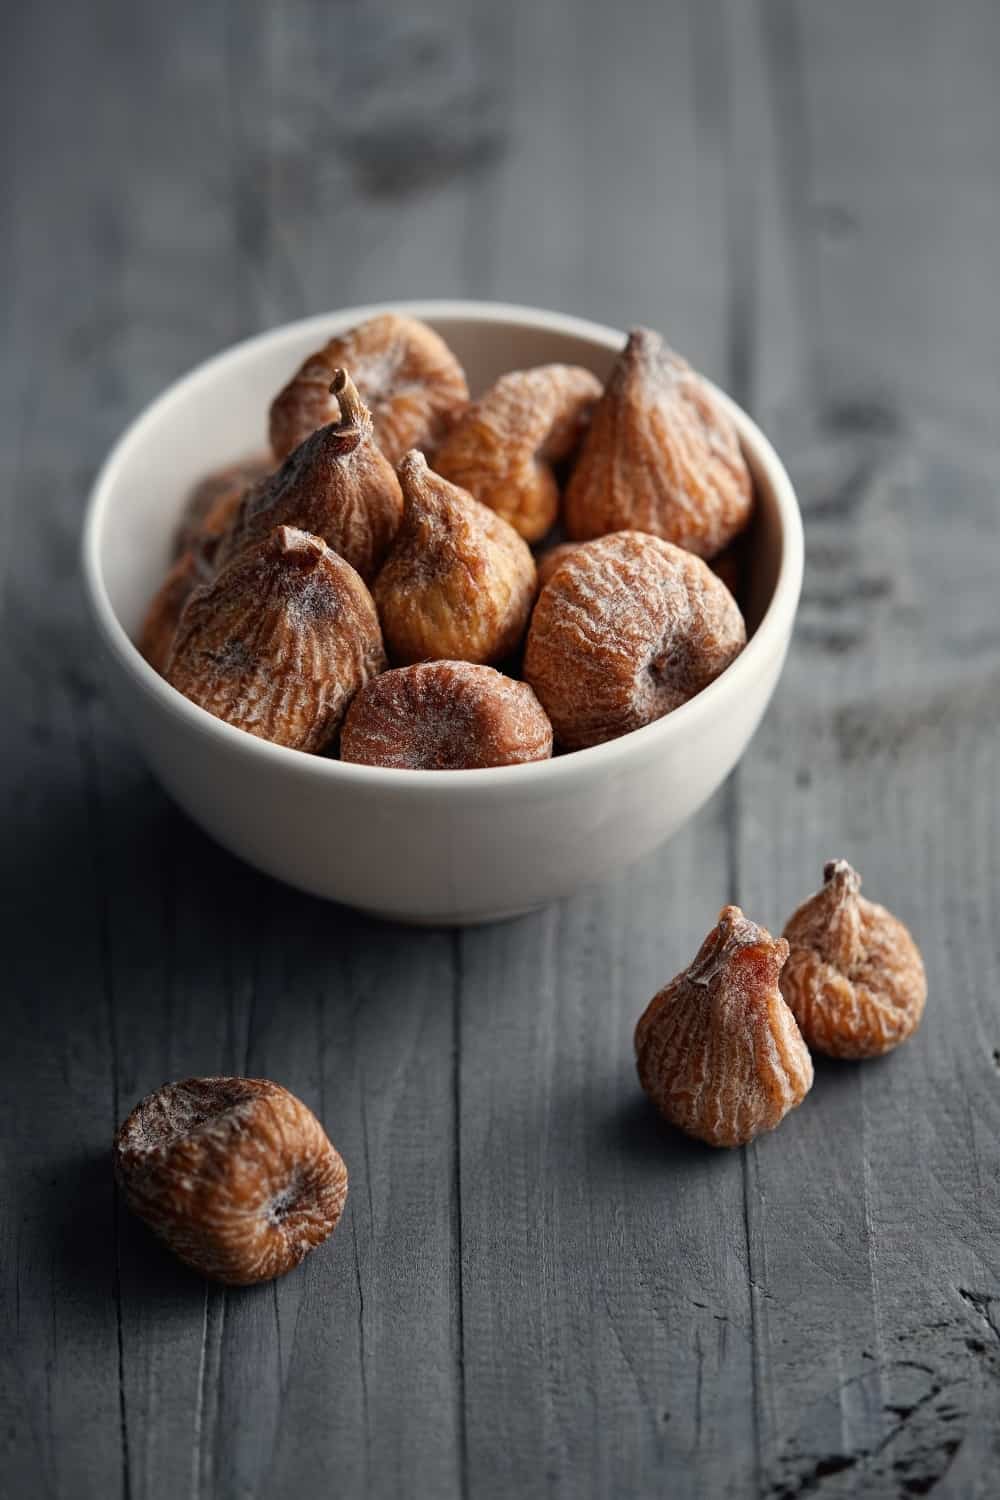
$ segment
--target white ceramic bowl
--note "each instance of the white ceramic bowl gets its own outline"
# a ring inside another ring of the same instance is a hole
[[[754,423],[725,396],[755,476],[758,498],[749,620],[753,634],[745,651],[707,690],[665,718],[618,740],[542,763],[471,771],[404,771],[345,764],[276,746],[219,721],[172,689],[147,665],[132,642],[148,600],[163,575],[182,498],[197,478],[263,444],[268,402],[308,352],[333,334],[385,308],[364,306],[291,324],[238,345],[176,382],[132,424],[107,458],[91,493],[83,544],[84,574],[113,693],[155,775],[178,804],[209,834],[252,865],[305,891],[392,918],[421,923],[464,924],[504,919],[560,898],[650,851],[677,830],[715,790],[742,754],[772,695],[788,646],[803,573],[802,528],[795,497],[782,463]],[[490,303],[431,302],[394,306],[426,320],[444,336],[467,370],[473,394],[506,370],[552,361],[576,362],[605,377],[625,336],[617,330],[552,313]]]

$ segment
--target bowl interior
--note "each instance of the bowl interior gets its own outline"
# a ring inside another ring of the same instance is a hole
[[[206,472],[266,447],[268,407],[273,396],[303,360],[324,339],[359,320],[357,311],[311,319],[253,340],[213,359],[173,386],[139,418],[118,447],[100,486],[100,508],[95,518],[99,564],[112,609],[128,635],[134,639],[149,600],[166,570],[178,517],[188,491]],[[603,380],[607,376],[622,338],[613,330],[586,324],[571,332],[572,320],[545,322],[443,312],[417,305],[412,310],[438,330],[463,364],[474,396],[508,370],[554,361],[585,365]],[[781,563],[782,535],[780,518],[753,427],[738,409],[727,402],[740,427],[742,441],[755,475],[759,499],[751,544],[746,610],[751,632],[761,620],[773,593]]]

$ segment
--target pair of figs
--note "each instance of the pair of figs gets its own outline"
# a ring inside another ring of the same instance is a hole
[[[861,896],[861,878],[845,859],[827,862],[823,887],[795,910],[778,940],[732,905],[724,908],[693,962],[654,997],[636,1026],[635,1047],[640,1083],[666,1118],[686,1132],[715,1146],[739,1146],[776,1127],[790,1110],[801,1103],[813,1084],[812,1050],[834,1058],[856,1060],[884,1055],[906,1040],[920,1023],[926,999],[926,975],[919,949],[905,925],[884,907]]]
[[[303,750],[322,751],[334,744],[351,700],[363,695],[340,753],[400,765],[502,764],[550,755],[554,738],[564,750],[599,743],[667,713],[723,670],[746,641],[742,618],[731,596],[695,554],[714,556],[748,523],[753,491],[735,432],[699,377],[647,330],[632,334],[603,392],[591,372],[562,364],[509,373],[471,405],[462,368],[437,334],[414,320],[386,314],[332,341],[308,359],[271,405],[270,437],[279,468],[257,459],[209,478],[195,491],[182,523],[179,556],[149,612],[140,644],[151,663],[192,700],[247,731]],[[561,509],[572,542],[542,554],[543,584],[528,544],[548,534]],[[390,661],[409,675],[374,696],[371,734],[359,709]],[[509,663],[523,648],[523,684],[485,669]],[[577,460],[561,496],[559,470],[575,452]]]

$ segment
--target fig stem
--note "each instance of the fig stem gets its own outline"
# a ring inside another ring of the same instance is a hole
[[[363,430],[370,421],[370,414],[348,372],[343,368],[339,368],[335,371],[330,387],[330,393],[336,397],[340,410],[340,420],[337,425],[342,428],[354,427]]]

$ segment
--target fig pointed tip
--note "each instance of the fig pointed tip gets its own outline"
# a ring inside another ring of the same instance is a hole
[[[837,881],[855,890],[859,890],[861,885],[861,877],[845,858],[837,858],[826,862],[823,871],[824,884]]]
[[[639,326],[630,330],[625,350],[626,355],[637,357],[648,358],[656,355],[663,349],[663,339],[657,332],[646,327]]]
[[[398,469],[401,476],[408,477],[419,477],[428,471],[428,464],[425,454],[420,450],[415,448],[407,451],[399,462]]]
[[[280,556],[312,563],[319,560],[326,552],[326,546],[322,539],[310,533],[288,525],[279,525],[272,534],[272,544],[276,553]]]

